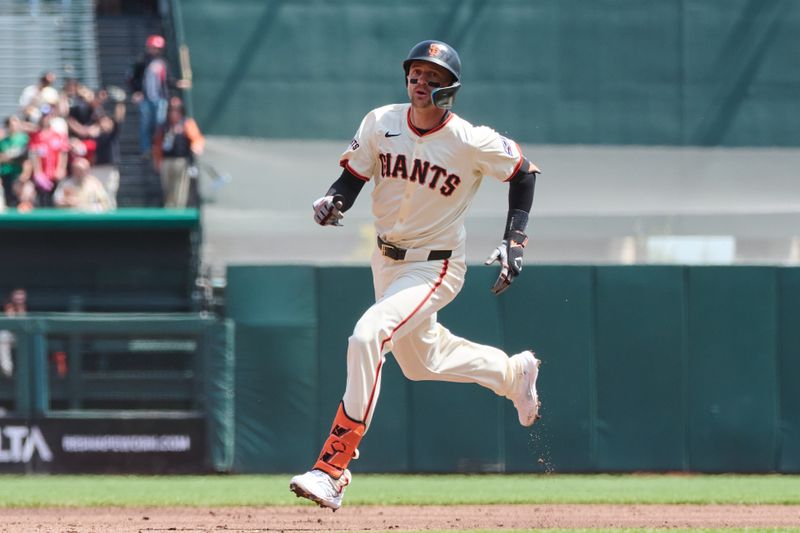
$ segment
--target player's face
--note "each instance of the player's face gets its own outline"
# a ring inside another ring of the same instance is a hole
[[[435,88],[444,87],[450,84],[451,76],[449,72],[444,68],[432,63],[425,61],[415,61],[410,66],[407,78],[407,90],[412,106],[422,108],[433,106],[431,98],[431,93]]]

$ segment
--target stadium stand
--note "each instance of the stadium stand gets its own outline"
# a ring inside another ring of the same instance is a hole
[[[66,77],[77,77],[90,87],[97,87],[99,81],[95,32],[95,19],[94,2],[90,0],[73,0],[67,3],[43,2],[31,2],[24,0],[6,0],[0,4],[0,70],[4,73],[0,86],[0,115],[5,116],[17,112],[19,97],[23,88],[32,83],[46,70],[53,70],[61,81]]]
[[[93,92],[101,88],[120,88],[128,92],[126,81],[133,63],[142,53],[146,37],[153,34],[166,34],[168,47],[172,47],[169,11],[159,12],[153,2],[142,2],[135,5],[123,4],[117,11],[104,8],[110,3],[79,0],[68,2],[33,2],[25,0],[14,0],[0,4],[0,68],[5,73],[0,86],[0,116],[6,117],[20,112],[20,96],[25,88],[33,85],[46,72],[52,72],[56,79],[53,86],[60,91],[66,80],[73,79]],[[138,149],[139,112],[127,93],[125,118],[120,137],[120,180],[117,201],[118,207],[157,207],[163,205],[159,179],[150,162],[142,159]],[[174,49],[167,53],[172,57],[178,55]],[[109,101],[105,106],[111,114]],[[161,15],[168,18],[162,23]]]

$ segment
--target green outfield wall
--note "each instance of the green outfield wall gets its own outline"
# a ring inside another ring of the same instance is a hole
[[[543,360],[540,387],[543,419],[530,431],[519,426],[511,403],[476,385],[407,381],[392,357],[388,355],[374,421],[362,445],[356,470],[381,472],[598,471],[800,472],[800,268],[768,267],[601,266],[528,266],[509,292],[497,298],[488,291],[497,273],[494,268],[471,266],[462,294],[440,313],[440,321],[454,333],[513,352],[532,346]],[[242,266],[228,268],[227,311],[236,323],[235,472],[297,472],[309,467],[318,453],[344,389],[346,341],[357,319],[373,300],[370,271],[366,267]]]
[[[455,111],[472,122],[489,124],[523,143],[766,146],[798,146],[800,142],[800,63],[796,59],[800,29],[800,3],[787,0],[463,0],[341,0],[180,0],[184,29],[193,64],[195,114],[202,129],[210,134],[286,138],[349,139],[367,110],[387,103],[406,101],[401,64],[412,44],[431,37],[449,42],[460,52],[463,64],[463,85]]]

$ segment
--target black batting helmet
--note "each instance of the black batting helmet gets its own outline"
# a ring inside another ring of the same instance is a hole
[[[446,69],[454,78],[453,83],[449,86],[435,89],[431,94],[433,102],[436,106],[445,109],[450,109],[453,104],[455,95],[460,87],[461,71],[461,62],[456,50],[444,42],[436,40],[425,40],[413,46],[402,66],[407,77],[409,72],[411,63],[415,61],[426,61],[440,66]]]

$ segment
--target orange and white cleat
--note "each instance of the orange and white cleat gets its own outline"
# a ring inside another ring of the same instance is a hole
[[[335,511],[340,508],[345,488],[351,482],[352,478],[350,471],[346,468],[339,479],[335,479],[328,474],[318,469],[312,469],[304,474],[295,476],[290,480],[290,490],[295,493],[297,497],[302,497],[310,500],[316,503],[321,507],[329,508]]]

